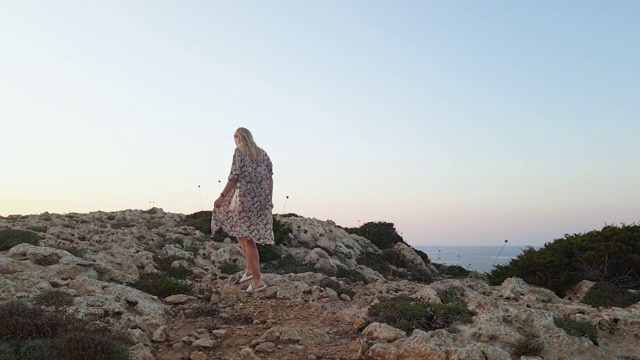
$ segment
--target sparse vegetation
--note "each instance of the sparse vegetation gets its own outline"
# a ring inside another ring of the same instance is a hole
[[[430,331],[438,329],[445,329],[456,323],[468,323],[472,322],[472,318],[475,314],[468,309],[465,301],[459,301],[448,304],[430,304],[417,299],[414,299],[406,295],[400,295],[400,296],[385,298],[378,303],[371,306],[368,313],[373,321],[385,323],[409,333],[416,329],[420,329],[426,331]]]
[[[555,317],[554,320],[554,324],[559,328],[563,329],[567,334],[578,337],[586,337],[591,340],[594,344],[598,344],[597,340],[598,332],[597,328],[587,322],[581,321],[577,321],[567,317]]]
[[[538,356],[544,349],[544,345],[538,338],[530,336],[526,336],[528,337],[523,337],[517,340],[513,346],[514,348],[513,352],[516,357],[527,356]]]
[[[36,305],[45,306],[54,306],[56,307],[70,305],[73,303],[74,296],[64,291],[60,290],[52,290],[52,291],[38,295],[33,300]]]
[[[0,251],[4,251],[10,249],[16,245],[23,243],[27,243],[33,245],[38,246],[40,243],[38,234],[32,231],[12,229],[0,229]]]
[[[624,308],[634,304],[640,302],[640,292],[631,292],[627,290],[619,288],[612,284],[607,282],[596,282],[588,292],[582,301],[584,303],[596,307],[617,307]]]

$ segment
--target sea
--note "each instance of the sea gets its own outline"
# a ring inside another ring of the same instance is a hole
[[[420,246],[418,245],[413,247],[426,253],[429,257],[432,263],[438,263],[448,265],[457,265],[469,270],[485,273],[491,272],[495,265],[505,265],[522,253],[527,248],[524,246],[429,246]]]

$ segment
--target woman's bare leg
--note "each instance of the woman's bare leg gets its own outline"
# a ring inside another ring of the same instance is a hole
[[[248,239],[246,238],[238,237],[237,239],[239,243],[243,253],[245,260],[246,260],[247,268],[245,271],[245,274],[250,275],[252,274],[249,269],[249,264],[247,254],[247,243]]]
[[[251,240],[245,237],[246,243],[246,250],[248,266],[249,270],[253,276],[252,283],[252,288],[256,289],[261,287],[265,285],[261,278],[261,275],[259,263],[259,253],[256,244]]]

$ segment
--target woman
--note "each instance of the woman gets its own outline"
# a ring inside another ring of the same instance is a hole
[[[221,226],[228,235],[237,237],[247,263],[247,269],[239,282],[253,280],[245,291],[251,293],[266,289],[266,284],[262,281],[259,265],[259,255],[256,243],[267,244],[274,244],[272,209],[273,179],[272,163],[266,152],[255,144],[250,130],[241,127],[236,130],[234,137],[236,145],[229,177],[227,182],[219,197],[215,200],[212,221],[212,233],[216,232]]]

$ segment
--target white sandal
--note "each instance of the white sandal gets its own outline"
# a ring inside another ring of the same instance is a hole
[[[261,291],[265,289],[266,289],[267,286],[265,282],[265,285],[261,287],[257,288],[254,289],[251,283],[248,288],[244,291],[248,293],[253,293]]]
[[[241,283],[252,279],[253,277],[253,275],[247,275],[246,272],[245,272],[238,282]]]

